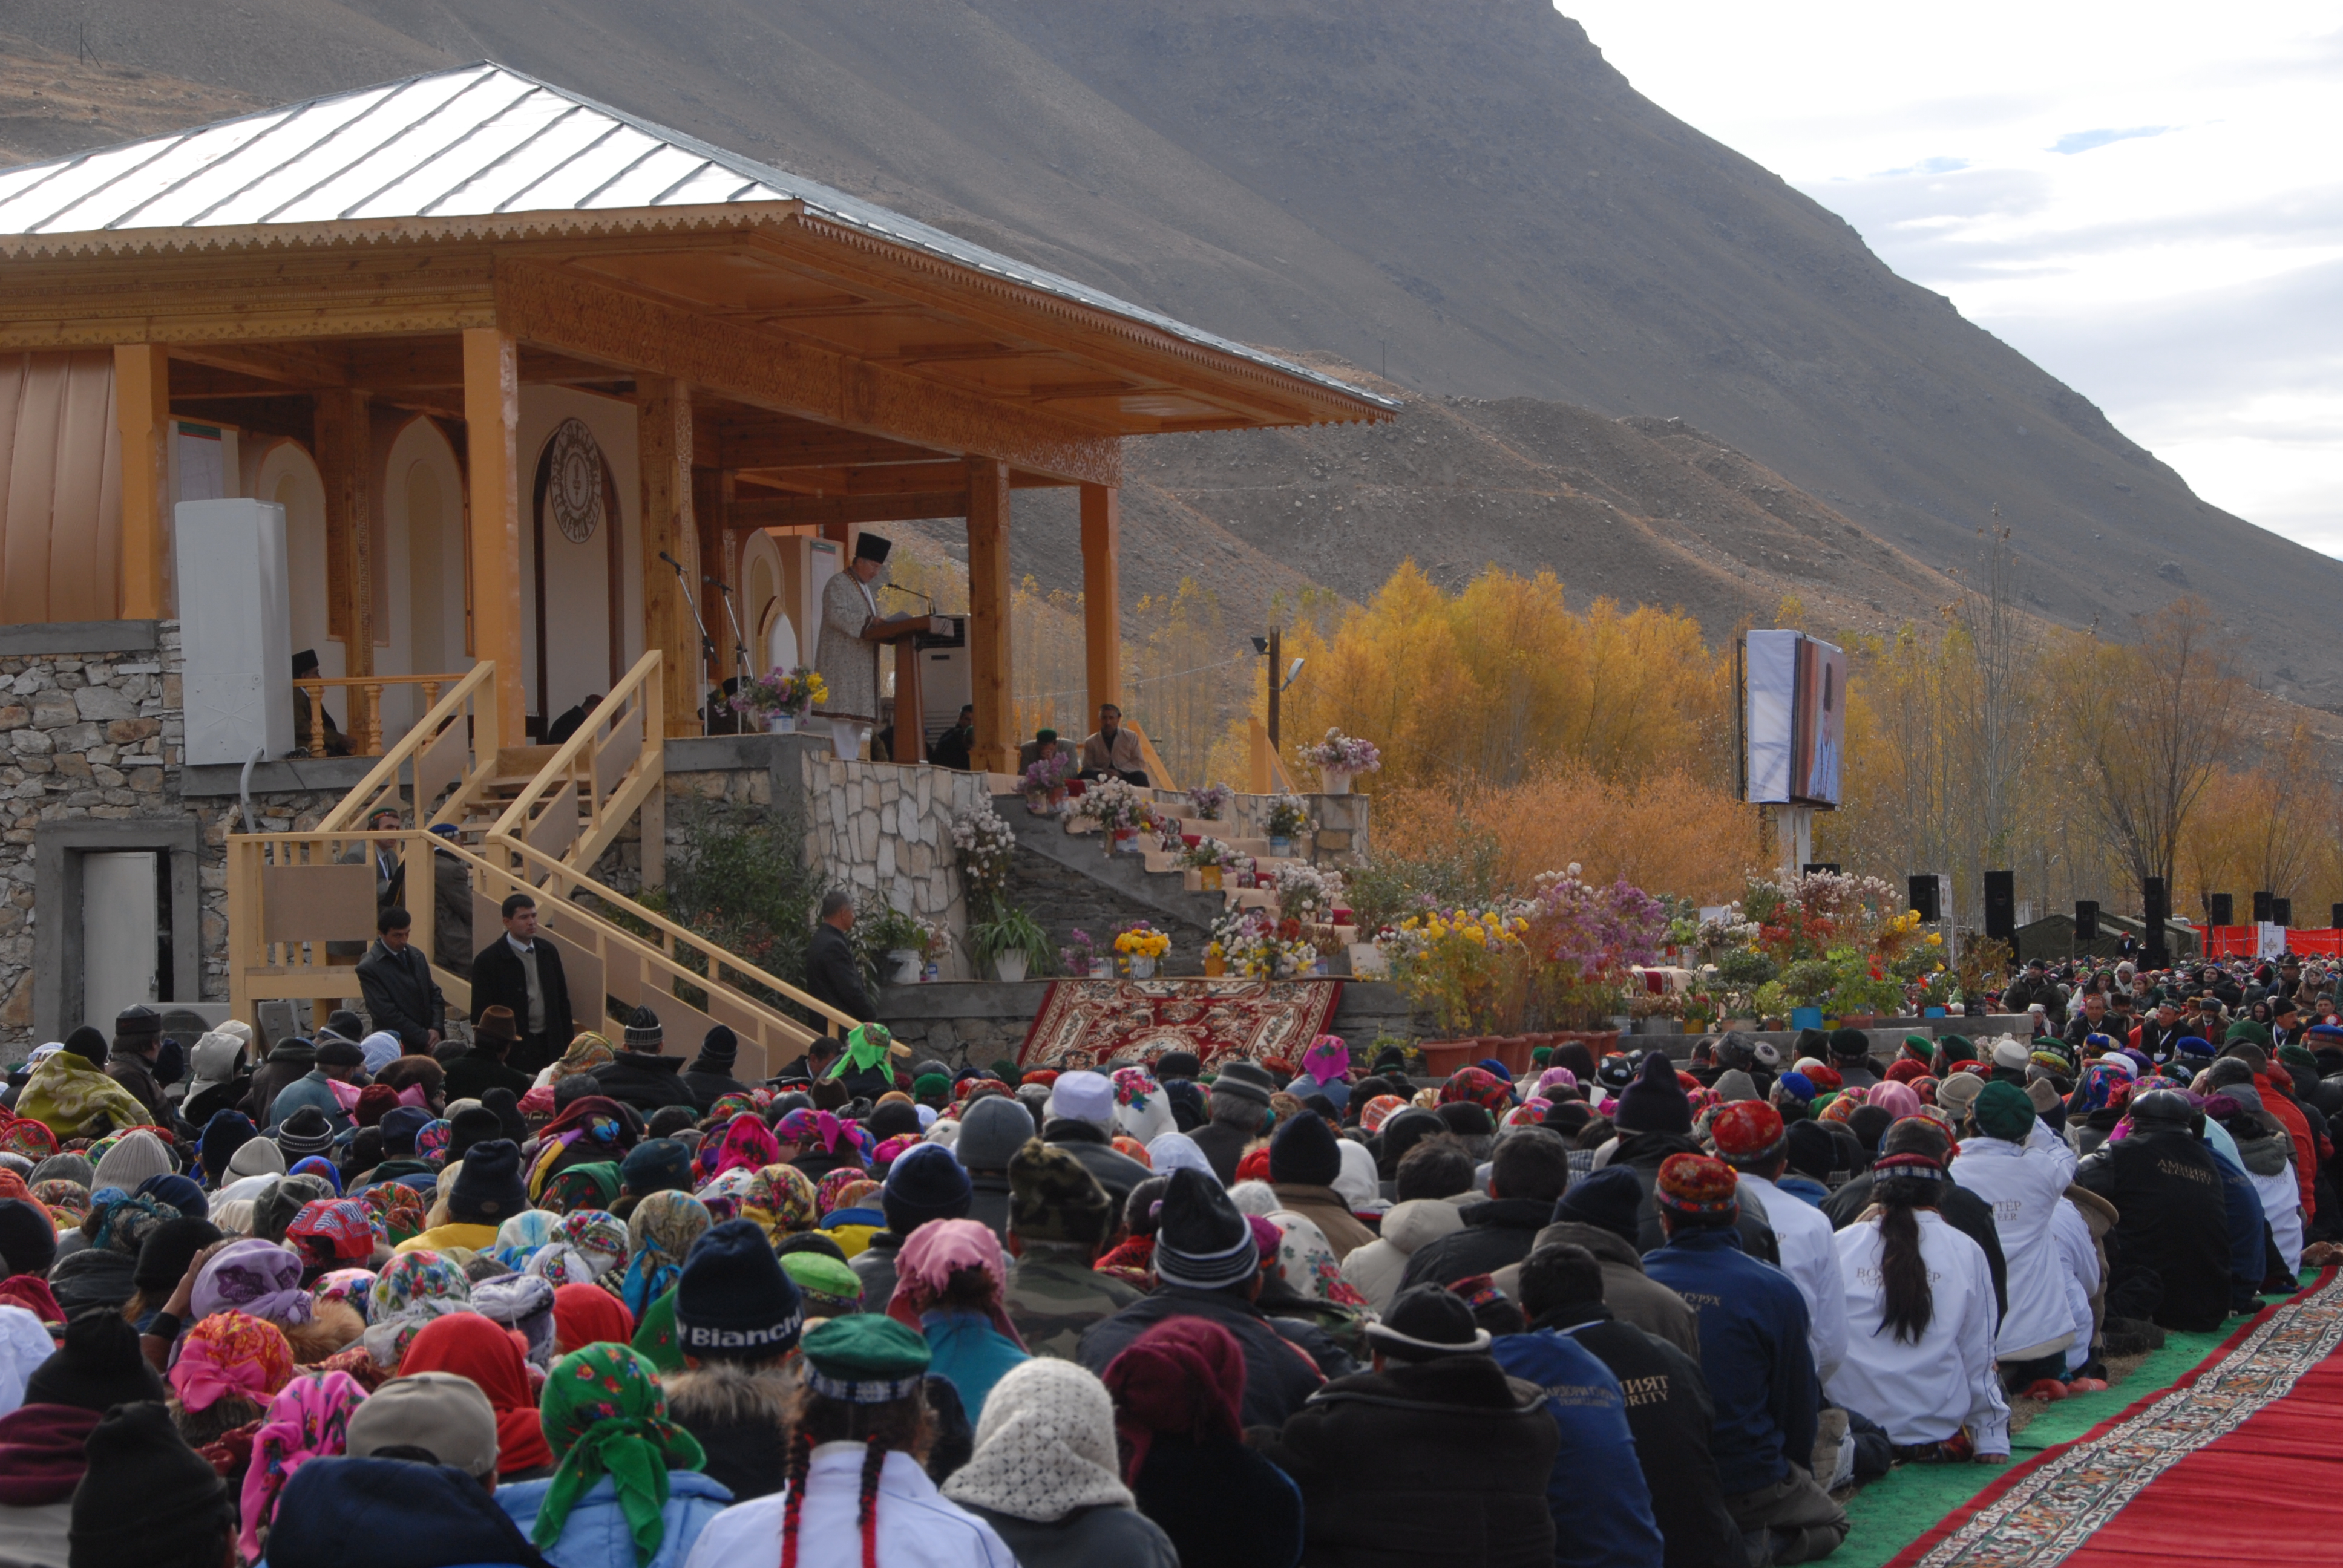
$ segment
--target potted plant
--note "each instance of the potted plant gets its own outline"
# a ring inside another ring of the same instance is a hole
[[[1061,967],[1070,977],[1087,978],[1093,974],[1099,960],[1098,949],[1092,939],[1086,931],[1077,928],[1072,930],[1071,944],[1059,949],[1059,960]]]
[[[1205,890],[1222,890],[1225,864],[1234,854],[1228,845],[1219,839],[1208,836],[1199,838],[1194,844],[1186,848],[1181,856],[1183,865],[1198,872],[1202,888]]]
[[[1325,794],[1348,795],[1354,776],[1380,770],[1380,750],[1372,741],[1342,735],[1338,729],[1330,727],[1322,741],[1300,749],[1299,759],[1318,769]]]
[[[1148,802],[1127,782],[1118,779],[1104,780],[1084,793],[1073,809],[1077,818],[1096,822],[1101,830],[1107,854],[1113,854],[1118,848],[1135,852],[1139,848],[1138,830],[1151,819]]]
[[[1171,938],[1142,920],[1125,928],[1115,939],[1114,950],[1126,960],[1131,980],[1151,979],[1159,962],[1169,950]]]
[[[940,933],[939,929],[886,903],[879,903],[874,910],[867,906],[856,923],[869,932],[863,939],[870,950],[884,955],[885,962],[880,977],[890,984],[912,984],[920,982],[930,948]]]
[[[1267,817],[1267,837],[1271,856],[1283,858],[1292,855],[1295,839],[1309,831],[1310,819],[1307,806],[1299,797],[1287,792],[1281,792],[1272,798]]]
[[[1079,769],[1078,758],[1054,749],[1044,754],[1025,769],[1021,778],[1021,788],[1029,810],[1036,815],[1051,815],[1066,802],[1070,783]]]
[[[958,857],[963,887],[972,910],[981,913],[996,910],[1007,897],[1016,843],[1013,829],[993,809],[989,799],[954,815],[950,826],[950,838]]]
[[[1212,821],[1222,820],[1233,803],[1233,792],[1226,784],[1214,783],[1191,788],[1186,794],[1199,819]]]
[[[992,915],[970,924],[969,937],[971,952],[980,959],[990,960],[1000,981],[1018,984],[1026,978],[1030,966],[1045,965],[1051,948],[1048,933],[1030,913],[1021,907],[1004,903],[996,906]]]
[[[1303,863],[1280,867],[1273,875],[1272,884],[1281,916],[1304,921],[1315,920],[1326,924],[1343,888],[1340,872],[1320,869]]]
[[[769,733],[792,733],[810,708],[828,699],[827,685],[818,671],[803,665],[789,668],[776,666],[763,678],[751,681],[734,695],[729,704],[739,713],[763,726]]]

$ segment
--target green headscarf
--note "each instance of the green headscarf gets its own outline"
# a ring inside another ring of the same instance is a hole
[[[667,1418],[665,1397],[651,1362],[627,1346],[599,1342],[557,1360],[548,1375],[538,1404],[545,1438],[560,1461],[532,1529],[532,1542],[542,1550],[558,1543],[574,1504],[605,1474],[610,1476],[635,1543],[638,1563],[648,1563],[663,1543],[670,1469],[699,1472],[707,1460],[699,1440]]]
[[[654,1301],[643,1315],[632,1341],[632,1348],[663,1374],[685,1371],[685,1362],[677,1339],[675,1311],[676,1288],[671,1287]]]
[[[621,1185],[621,1169],[616,1162],[599,1161],[570,1165],[551,1177],[545,1186],[540,1202],[547,1208],[556,1208],[564,1214],[582,1209],[608,1210],[618,1196]]]
[[[860,1072],[876,1067],[891,1087],[895,1081],[895,1074],[890,1061],[892,1035],[884,1024],[867,1022],[857,1027],[847,1036],[843,1053],[830,1075],[833,1079],[842,1076],[849,1068]]]

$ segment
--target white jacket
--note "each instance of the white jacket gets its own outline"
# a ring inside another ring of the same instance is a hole
[[[1387,1310],[1400,1290],[1402,1275],[1414,1252],[1431,1242],[1464,1228],[1460,1198],[1465,1202],[1481,1202],[1483,1194],[1469,1191],[1453,1198],[1412,1200],[1399,1203],[1383,1214],[1379,1239],[1353,1250],[1342,1261],[1340,1277],[1359,1292],[1378,1313]]]
[[[1982,1248],[1930,1210],[1916,1212],[1923,1260],[1928,1271],[1934,1309],[1931,1322],[1916,1344],[1901,1342],[1884,1324],[1880,1219],[1862,1220],[1835,1235],[1845,1299],[1848,1336],[1845,1357],[1825,1387],[1831,1402],[1863,1413],[1882,1425],[1898,1446],[1944,1442],[1966,1426],[1978,1455],[2008,1455],[2008,1418],[1993,1352],[1995,1298],[1990,1269]]]
[[[1848,1333],[1845,1298],[1832,1223],[1820,1209],[1781,1192],[1770,1180],[1745,1171],[1739,1177],[1738,1191],[1756,1193],[1759,1206],[1775,1233],[1782,1270],[1796,1284],[1808,1307],[1810,1348],[1817,1377],[1825,1382],[1845,1354]]]
[[[2051,1232],[2054,1216],[2077,1166],[2074,1151],[2036,1118],[2024,1144],[1979,1136],[1967,1139],[1948,1168],[1954,1181],[1991,1204],[2006,1268],[2007,1312],[1995,1342],[1999,1357],[2012,1361],[2046,1357],[2073,1343],[2074,1326],[2065,1291],[2066,1267]]]
[[[885,1456],[876,1503],[877,1562],[887,1568],[1017,1568],[1015,1557],[990,1524],[942,1496],[911,1456],[895,1450]],[[812,1452],[799,1534],[799,1568],[862,1568],[861,1537],[857,1522],[861,1468],[866,1448],[860,1442],[820,1444]],[[695,1543],[685,1568],[779,1568],[786,1491],[729,1507],[709,1523]]]
[[[2092,1303],[2100,1285],[2098,1251],[2087,1221],[2070,1199],[2055,1209],[2051,1232],[2061,1260],[2067,1309],[2075,1322],[2075,1342],[2068,1349],[2066,1362],[2070,1373],[2087,1363],[2096,1332],[2096,1320]]]

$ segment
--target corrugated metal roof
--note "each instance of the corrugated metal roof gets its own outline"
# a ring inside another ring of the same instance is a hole
[[[595,102],[494,62],[482,62],[0,173],[0,236],[32,236],[534,212],[614,210],[793,201],[824,218],[1007,280],[1140,322],[1182,338],[1390,408],[1400,403],[996,253],[882,207]]]

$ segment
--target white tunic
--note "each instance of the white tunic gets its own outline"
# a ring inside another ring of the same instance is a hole
[[[2006,1268],[2007,1312],[1996,1340],[1996,1352],[2005,1361],[2040,1358],[2066,1349],[2073,1342],[2073,1323],[2064,1287],[2065,1268],[2051,1232],[2052,1220],[2077,1168],[2074,1151],[2036,1118],[2023,1145],[1980,1136],[1966,1140],[1948,1168],[1954,1181],[1991,1204]]]
[[[1810,1311],[1810,1348],[1818,1378],[1826,1382],[1845,1353],[1848,1330],[1834,1228],[1821,1210],[1780,1191],[1766,1178],[1743,1171],[1738,1191],[1757,1192],[1763,1212],[1775,1233],[1782,1269],[1797,1286]]]
[[[880,1477],[875,1522],[880,1568],[1016,1568],[1016,1559],[990,1524],[944,1498],[910,1454],[889,1452]],[[799,1568],[862,1568],[861,1536],[856,1521],[865,1446],[858,1442],[820,1444],[812,1452],[799,1534]],[[786,1491],[729,1507],[710,1521],[697,1540],[685,1568],[779,1568]]]
[[[2299,1188],[2291,1161],[2277,1172],[2267,1176],[2247,1171],[2259,1197],[2273,1241],[2288,1271],[2298,1274],[2304,1239]]]
[[[2067,1352],[2067,1364],[2070,1373],[2088,1362],[2097,1326],[2091,1301],[2099,1289],[2101,1273],[2097,1250],[2088,1221],[2071,1199],[2055,1210],[2052,1231],[2065,1271],[2066,1296],[2075,1324],[2076,1340]]]
[[[1862,1413],[1882,1425],[1898,1446],[1946,1442],[1966,1425],[1980,1456],[2009,1453],[2008,1418],[1993,1353],[1995,1299],[1991,1271],[1982,1248],[1930,1210],[1916,1212],[1923,1260],[1928,1271],[1934,1308],[1932,1320],[1917,1343],[1905,1343],[1883,1327],[1880,1219],[1865,1218],[1836,1234],[1836,1248],[1845,1292],[1848,1337],[1845,1357],[1825,1387],[1831,1402]]]

